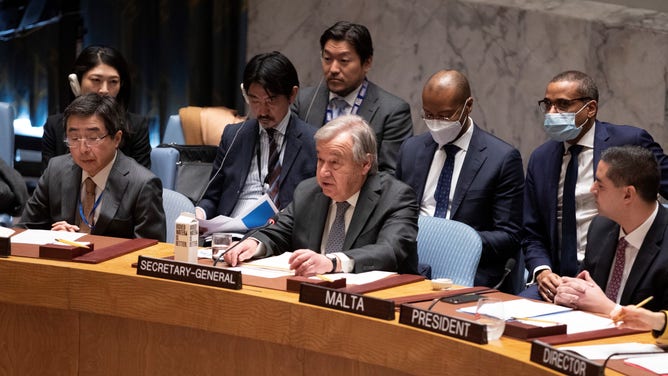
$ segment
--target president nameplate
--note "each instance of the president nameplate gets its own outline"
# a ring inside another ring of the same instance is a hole
[[[409,305],[401,305],[399,322],[403,324],[415,327],[451,337],[457,338],[480,344],[487,344],[487,330],[486,326],[475,322],[449,316],[439,313],[414,307]]]
[[[322,287],[306,283],[301,284],[299,300],[301,302],[343,311],[386,320],[393,320],[395,316],[394,302],[362,295],[339,291],[335,289]]]
[[[603,365],[591,361],[572,352],[563,351],[537,340],[532,341],[530,360],[544,366],[568,375],[577,376],[595,376],[604,375],[604,369]]]
[[[218,268],[210,266],[163,259],[154,258],[143,256],[139,256],[137,266],[137,274],[142,275],[191,283],[237,290],[242,289],[242,277],[241,272]]]

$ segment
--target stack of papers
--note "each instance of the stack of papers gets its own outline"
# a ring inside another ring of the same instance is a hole
[[[239,232],[244,233],[251,229],[265,225],[278,211],[272,200],[265,194],[257,200],[255,204],[245,213],[236,218],[229,217],[220,215],[209,220],[205,220],[199,219],[200,235],[207,236],[217,232]]]

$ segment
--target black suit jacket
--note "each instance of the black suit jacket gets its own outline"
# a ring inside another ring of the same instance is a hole
[[[359,109],[357,114],[370,124],[376,135],[378,155],[379,170],[394,173],[398,151],[403,141],[412,135],[412,122],[409,105],[402,99],[384,90],[370,81],[366,95]],[[325,124],[326,111],[329,100],[329,91],[325,83],[317,87],[309,87],[300,89],[296,100],[292,106],[292,112],[301,119],[318,128]]]
[[[123,133],[123,140],[120,150],[127,156],[131,157],[140,164],[149,169],[151,163],[150,158],[151,146],[149,141],[148,122],[148,118],[128,112],[125,118],[128,131]],[[44,129],[42,141],[42,171],[46,168],[50,159],[53,157],[69,153],[69,150],[64,143],[65,133],[65,127],[63,123],[63,113],[48,116]]]
[[[660,204],[657,215],[644,240],[633,265],[621,296],[620,305],[637,304],[651,295],[655,298],[644,307],[654,311],[668,309],[668,210]],[[592,277],[601,288],[605,291],[615,255],[619,232],[619,225],[607,218],[598,216],[593,219],[588,232],[586,254],[583,265],[584,269],[589,271]]]
[[[205,210],[208,219],[219,215],[229,216],[236,204],[256,155],[255,149],[258,142],[260,125],[255,118],[241,123],[228,125],[224,130],[214,163],[210,179],[215,176],[199,204],[201,208]],[[296,116],[291,115],[286,131],[285,147],[279,184],[279,197],[280,209],[284,208],[291,202],[295,188],[301,181],[315,175],[317,159],[315,148],[314,136],[316,129],[300,120]],[[216,174],[226,154],[228,155],[224,165],[220,172]],[[237,130],[239,134],[233,144],[232,142]]]
[[[415,196],[411,188],[387,174],[382,173],[374,175],[369,175],[361,190],[344,242],[343,253],[355,260],[354,273],[376,270],[395,271],[402,273],[417,274],[417,253],[416,246],[418,209],[415,200]],[[268,256],[299,249],[308,249],[319,252],[321,248],[322,238],[331,199],[324,195],[315,178],[311,178],[301,183],[295,191],[294,200],[278,217],[277,223],[257,233],[255,237],[266,246]]]
[[[455,190],[451,210],[451,219],[462,222],[474,228],[481,236],[483,243],[483,249],[475,280],[475,286],[493,286],[500,281],[507,258],[519,258],[521,231],[524,176],[521,156],[517,149],[474,125],[469,148],[466,154]],[[396,177],[408,184],[416,191],[418,205],[422,202],[426,182],[433,157],[439,146],[428,132],[408,139],[402,146],[399,156]]]
[[[100,212],[92,234],[126,238],[148,238],[165,241],[166,233],[165,216],[162,201],[162,185],[160,179],[150,171],[119,151],[108,178],[100,204]],[[82,170],[73,160],[71,154],[53,157],[42,175],[32,196],[28,201],[18,226],[33,229],[51,229],[52,223],[63,221],[76,225],[79,214],[78,210],[81,182]]]

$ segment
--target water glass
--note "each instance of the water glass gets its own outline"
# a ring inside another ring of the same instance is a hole
[[[224,251],[227,250],[232,243],[232,234],[228,233],[213,233],[212,236],[211,245],[212,253],[212,257],[214,260],[218,258],[219,254]]]
[[[476,313],[475,318],[478,323],[483,324],[487,326],[487,340],[490,341],[499,339],[503,334],[505,327],[505,321],[506,321],[503,303],[500,299],[485,297],[481,297],[477,303]]]

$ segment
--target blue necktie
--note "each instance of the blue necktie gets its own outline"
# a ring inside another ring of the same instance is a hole
[[[434,217],[446,218],[449,201],[450,190],[454,169],[454,162],[456,154],[460,149],[457,145],[447,144],[443,146],[446,153],[446,159],[440,174],[435,194],[436,206]]]
[[[576,275],[578,270],[577,257],[577,236],[576,215],[575,192],[578,174],[578,156],[583,147],[580,145],[572,145],[569,149],[571,157],[567,167],[564,183],[562,206],[562,231],[561,268],[561,275],[572,277]]]

